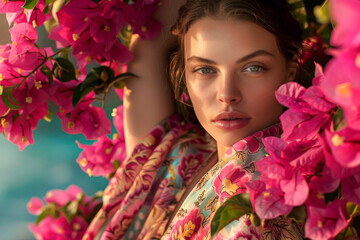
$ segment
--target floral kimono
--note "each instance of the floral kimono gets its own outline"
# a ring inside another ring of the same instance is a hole
[[[246,138],[240,141],[227,151],[223,159],[204,175],[187,197],[168,227],[167,226],[178,203],[199,169],[207,164],[210,156],[216,149],[215,143],[203,130],[192,124],[182,122],[178,116],[171,116],[153,129],[135,148],[131,155],[117,171],[104,192],[103,201],[104,205],[93,220],[84,236],[84,240],[94,239],[102,232],[101,239],[124,239],[128,240],[137,239],[210,239],[210,222],[220,204],[231,196],[246,191],[244,184],[257,176],[254,161],[258,160],[265,154],[261,141],[262,137],[278,135],[281,131],[280,127],[276,125]],[[301,239],[300,230],[288,220],[284,219],[275,220],[269,229],[258,229],[251,225],[251,221],[245,216],[233,222],[218,234],[217,239],[259,239],[264,236],[268,239]]]

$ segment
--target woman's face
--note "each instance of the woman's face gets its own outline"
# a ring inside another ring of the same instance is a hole
[[[283,108],[277,101],[274,93],[279,86],[288,81],[292,81],[295,74],[296,68],[289,68],[286,59],[279,49],[274,35],[258,25],[249,21],[229,20],[221,20],[207,17],[194,22],[185,36],[184,40],[185,72],[187,88],[198,120],[205,129],[217,142],[219,153],[224,153],[226,149],[241,139],[253,133],[279,121],[279,117],[282,112]]]

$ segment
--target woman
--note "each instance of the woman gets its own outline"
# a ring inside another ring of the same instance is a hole
[[[198,0],[188,2],[179,10],[180,17],[173,30],[179,41],[177,52],[173,55],[170,68],[175,91],[175,98],[185,100],[188,94],[191,101],[186,103],[193,107],[197,119],[203,129],[196,124],[184,121],[174,114],[176,109],[165,67],[167,63],[166,52],[174,40],[169,33],[169,28],[173,22],[178,8],[184,1],[163,1],[158,12],[159,20],[164,23],[163,34],[152,42],[140,42],[135,39],[132,45],[136,60],[129,65],[129,70],[139,77],[128,80],[125,92],[125,128],[127,151],[132,153],[115,175],[104,193],[104,206],[92,223],[84,239],[93,239],[110,218],[110,222],[101,239],[208,239],[210,235],[210,221],[219,205],[233,195],[246,191],[246,183],[257,176],[252,162],[260,159],[265,153],[261,141],[262,137],[281,134],[281,129],[277,123],[284,108],[276,101],[274,93],[279,86],[295,79],[297,54],[301,41],[301,30],[289,12],[284,0]],[[280,218],[269,222],[267,228],[256,228],[245,215],[227,227],[218,235],[219,239],[301,238],[301,230],[288,219]],[[190,108],[189,119],[193,116]]]

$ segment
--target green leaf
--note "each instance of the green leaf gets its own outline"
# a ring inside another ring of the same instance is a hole
[[[43,74],[47,77],[49,85],[51,85],[53,81],[53,77],[52,72],[49,67],[48,67],[45,65],[43,65],[40,70]]]
[[[211,237],[215,237],[217,233],[227,225],[233,221],[237,219],[246,214],[252,213],[253,212],[253,208],[251,203],[249,194],[245,193],[241,194],[239,194],[232,197],[223,203],[216,212],[213,219],[211,223]]]
[[[94,87],[90,86],[84,89],[82,89],[82,84],[79,84],[75,89],[73,94],[72,101],[73,107],[75,108],[76,106],[84,97],[95,89]]]
[[[344,119],[344,114],[343,109],[339,109],[341,108],[337,109],[333,116],[333,120],[334,128],[335,131],[339,131],[340,130],[346,126],[346,123]]]
[[[4,91],[1,96],[1,99],[4,105],[12,110],[18,110],[22,108],[24,106],[20,105],[17,105],[10,101],[10,99],[14,99],[14,98],[11,92],[10,93],[9,95],[8,91]]]
[[[127,72],[128,73],[124,73],[119,75],[114,78],[114,83],[113,83],[115,88],[121,89],[125,87],[125,83],[126,79],[130,77],[134,77],[136,78],[137,76],[135,74]]]
[[[302,1],[304,0],[288,0],[288,2],[292,9],[292,13],[295,18],[299,23],[303,30],[306,30],[308,27],[307,14],[304,2]]]
[[[23,6],[22,7],[22,8],[32,10],[30,9],[34,9],[37,4],[39,1],[40,0],[26,0]]]
[[[52,71],[55,77],[59,79],[59,80],[63,82],[67,82],[72,80],[76,80],[75,68],[74,67],[72,63],[68,60],[64,58],[62,58],[59,57],[54,59],[55,62]]]
[[[114,159],[113,165],[115,170],[117,170],[120,166],[121,164],[119,160],[117,158],[115,161]]]
[[[261,221],[257,214],[256,213],[252,213],[250,216],[251,223],[256,227],[260,226],[261,225]]]
[[[306,208],[303,206],[297,206],[299,207],[294,207],[293,209],[288,216],[290,218],[297,222],[302,223],[304,223],[306,219],[307,215]]]
[[[131,38],[133,33],[133,31],[130,25],[128,23],[128,25],[121,29],[119,33],[120,42],[127,46],[128,48],[131,42]]]
[[[47,206],[37,218],[35,222],[35,224],[38,224],[49,215],[50,215],[51,211],[52,210],[48,207]]]

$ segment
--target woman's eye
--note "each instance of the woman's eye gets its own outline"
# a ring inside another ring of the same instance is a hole
[[[195,70],[195,72],[197,72],[201,74],[210,74],[214,73],[214,70],[210,68],[206,67],[202,67],[200,68]]]
[[[257,65],[254,65],[250,66],[244,69],[245,72],[253,72],[255,73],[263,71],[265,69],[261,66]]]

